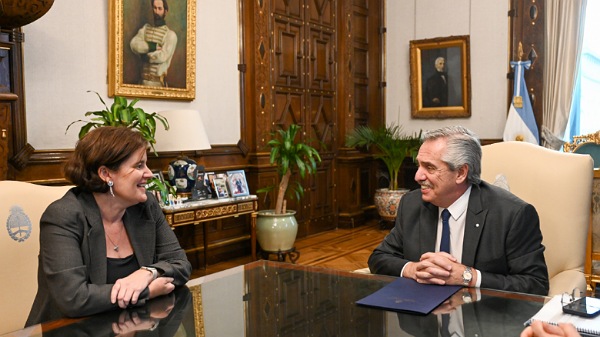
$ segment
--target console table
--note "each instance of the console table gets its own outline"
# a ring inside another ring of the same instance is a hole
[[[164,206],[162,209],[167,221],[172,228],[188,225],[203,225],[203,243],[202,247],[194,247],[190,249],[186,249],[186,253],[202,250],[204,254],[204,267],[208,266],[208,250],[209,248],[206,222],[219,219],[233,217],[237,217],[244,214],[250,214],[257,211],[258,203],[258,199],[256,195],[251,195],[233,198],[209,199],[187,202],[180,205],[170,206]]]

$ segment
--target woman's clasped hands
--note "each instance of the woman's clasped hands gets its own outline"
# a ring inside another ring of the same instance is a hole
[[[152,281],[152,274],[145,270],[141,269],[124,278],[117,280],[112,288],[111,295],[111,303],[117,303],[120,308],[126,308],[130,305],[134,305],[138,302],[140,294],[148,287],[149,289],[149,297],[150,299],[171,293],[175,288],[172,277],[159,277]]]

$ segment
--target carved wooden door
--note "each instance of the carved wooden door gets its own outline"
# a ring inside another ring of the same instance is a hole
[[[353,199],[368,200],[369,188],[363,189],[365,198],[361,199],[359,190],[350,186],[360,186],[363,182],[346,178],[357,176],[344,167],[344,174],[338,170],[338,157],[348,131],[357,124],[374,123],[378,125],[383,122],[382,41],[382,0],[244,0],[242,9],[243,27],[243,63],[240,67],[243,79],[244,109],[242,124],[253,126],[242,130],[242,138],[248,148],[256,150],[257,173],[248,179],[258,188],[275,184],[278,178],[274,168],[268,166],[268,142],[273,131],[293,123],[302,125],[303,137],[318,149],[323,161],[316,175],[302,182],[307,194],[298,202],[288,198],[288,209],[295,209],[299,225],[299,237],[333,228],[338,225],[339,199],[346,203],[349,190]],[[259,209],[267,209],[274,206],[274,195],[260,201]],[[354,207],[360,209],[363,203],[359,200]],[[363,164],[359,175],[364,176]]]
[[[0,101],[0,180],[6,180],[8,176],[8,166],[9,150],[8,136],[11,129],[10,121],[11,119],[10,111],[11,111],[9,102],[4,102]]]
[[[301,125],[303,139],[318,149],[323,161],[316,175],[302,181],[305,191],[304,197],[298,202],[289,197],[287,208],[295,210],[299,226],[299,237],[335,227],[334,154],[337,147],[335,135],[337,119],[336,102],[336,50],[337,0],[265,0],[246,2],[247,8],[253,8],[254,35],[250,37],[252,46],[248,45],[244,48],[254,48],[252,70],[256,80],[253,88],[256,113],[255,138],[249,142],[255,142],[259,154],[269,150],[266,145],[271,138],[270,133],[280,128],[286,128],[291,124]],[[264,167],[258,170],[258,187],[277,183],[277,176],[272,167]]]

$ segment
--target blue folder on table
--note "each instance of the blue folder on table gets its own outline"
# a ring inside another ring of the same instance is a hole
[[[463,287],[461,286],[449,285],[439,286],[441,285],[420,284],[412,279],[400,277],[394,281],[377,291],[357,301],[356,304],[392,311],[408,312],[426,315]]]

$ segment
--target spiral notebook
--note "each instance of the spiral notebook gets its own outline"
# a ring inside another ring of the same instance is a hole
[[[561,299],[561,295],[556,295],[539,310],[532,318],[525,322],[526,327],[533,321],[537,320],[556,325],[559,323],[570,323],[574,325],[578,331],[586,336],[600,336],[600,316],[592,318],[587,318],[569,314],[563,313]]]

